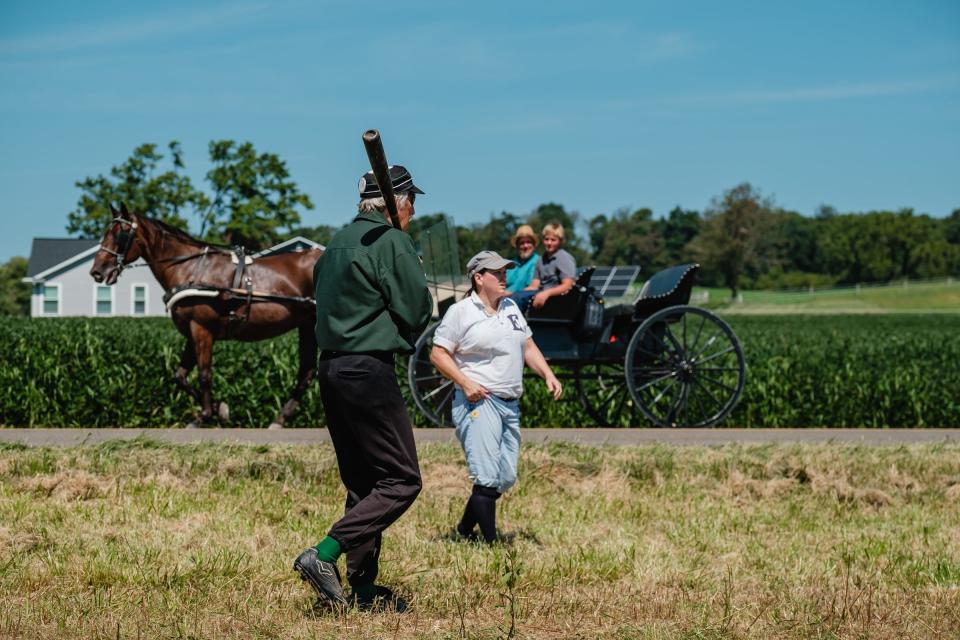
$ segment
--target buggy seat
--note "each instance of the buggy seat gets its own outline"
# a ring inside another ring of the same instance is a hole
[[[696,274],[700,268],[700,264],[692,263],[668,268],[660,271],[655,274],[645,283],[633,305],[636,316],[641,317],[649,316],[664,308],[688,304]]]
[[[565,294],[549,298],[542,308],[537,309],[530,305],[527,311],[527,319],[531,322],[550,324],[562,324],[574,322],[582,311],[590,294],[589,286],[590,280],[596,268],[592,266],[586,268],[579,276],[570,290]]]

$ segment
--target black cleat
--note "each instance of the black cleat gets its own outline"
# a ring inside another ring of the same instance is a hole
[[[321,602],[333,607],[344,607],[348,605],[342,589],[339,572],[336,564],[324,561],[318,559],[316,549],[312,547],[303,551],[294,562],[293,567],[294,571],[298,572],[302,580],[308,582],[318,594]]]
[[[355,592],[351,592],[348,602],[350,606],[356,607],[358,610],[374,612],[389,612],[404,613],[408,608],[408,603],[402,598],[398,596],[390,589],[384,586],[376,585],[376,594],[372,599],[364,598]]]

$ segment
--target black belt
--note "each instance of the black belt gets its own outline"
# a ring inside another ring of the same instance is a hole
[[[389,364],[394,364],[394,352],[390,351],[347,352],[341,351],[325,350],[321,352],[319,360],[323,361],[348,356],[365,356],[374,358]]]
[[[518,398],[516,397],[509,397],[501,396],[497,395],[496,397],[501,400],[507,402],[513,402],[518,400]]]

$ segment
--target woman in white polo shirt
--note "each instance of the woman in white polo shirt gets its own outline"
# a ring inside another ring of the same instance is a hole
[[[492,251],[482,251],[466,264],[473,291],[468,297],[450,307],[434,334],[431,361],[440,372],[457,385],[452,412],[457,434],[465,453],[469,475],[475,486],[455,531],[464,539],[476,539],[475,528],[478,524],[484,540],[489,543],[496,539],[496,500],[516,482],[520,442],[519,419],[519,399],[523,391],[523,368],[525,363],[544,379],[555,400],[560,398],[563,388],[533,340],[525,319],[515,302],[505,295],[506,268],[516,264]]]

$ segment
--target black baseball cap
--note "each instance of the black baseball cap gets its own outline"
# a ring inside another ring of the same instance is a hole
[[[420,194],[425,193],[413,183],[412,177],[407,169],[400,165],[391,165],[389,171],[394,194],[409,192]],[[368,171],[359,179],[358,188],[362,199],[377,198],[383,197],[373,171]]]

